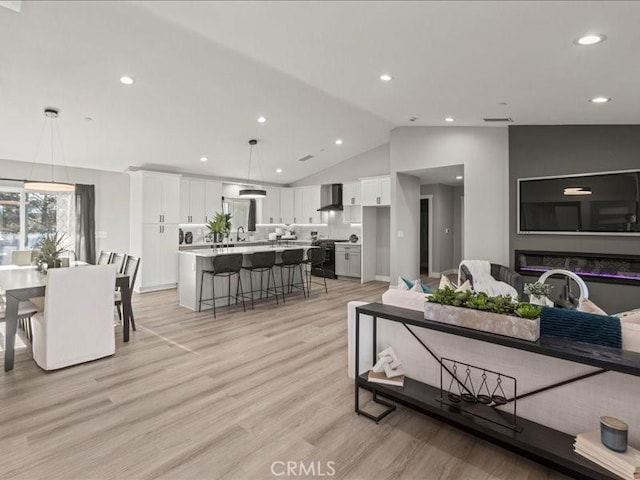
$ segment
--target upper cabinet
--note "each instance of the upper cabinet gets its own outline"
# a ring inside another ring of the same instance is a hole
[[[361,205],[361,182],[349,182],[343,184],[343,206],[354,205]]]
[[[281,189],[273,187],[266,187],[266,197],[262,199],[262,209],[261,218],[259,223],[264,224],[278,224],[282,223],[281,216]]]
[[[180,194],[179,223],[183,224],[188,223],[201,224],[206,223],[211,220],[216,212],[221,210],[221,206],[222,186],[221,182],[215,182],[182,178],[180,181]]]
[[[280,190],[280,223],[285,224],[290,224],[294,223],[294,190],[289,188],[284,188]]]
[[[133,173],[132,182],[132,188],[136,188],[141,190],[142,203],[141,206],[141,214],[142,223],[166,223],[175,224],[179,223],[180,178],[174,175],[151,172],[138,171]]]
[[[317,185],[313,186],[301,187],[293,189],[294,193],[294,216],[293,223],[298,224],[317,224],[321,223],[321,212],[317,212],[321,205],[321,187]]]
[[[390,205],[391,201],[391,193],[390,176],[384,177],[368,178],[362,180],[362,205],[367,206],[386,205]]]

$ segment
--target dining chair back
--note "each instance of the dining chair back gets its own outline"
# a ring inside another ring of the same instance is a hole
[[[115,343],[113,323],[113,296],[116,274],[116,265],[98,265],[78,268],[49,269],[45,294],[44,311],[36,314],[33,326],[33,356],[37,364],[45,370],[53,370],[109,356],[115,354]]]
[[[11,264],[18,266],[28,266],[32,264],[32,256],[33,250],[12,250],[11,253]]]
[[[117,268],[117,272],[122,273],[124,269],[125,262],[127,255],[125,254],[117,253],[113,253],[109,261],[110,264],[115,264]]]
[[[99,256],[96,262],[96,265],[106,265],[110,263],[111,263],[111,259],[114,253],[110,252],[101,251]]]

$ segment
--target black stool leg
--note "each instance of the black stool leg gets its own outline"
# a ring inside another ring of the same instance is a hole
[[[307,298],[307,293],[305,290],[305,283],[303,271],[302,264],[298,264],[301,277],[301,284],[303,292],[303,297]]]
[[[202,296],[203,291],[204,275],[204,271],[202,271],[201,274],[201,281],[199,297],[198,308],[198,312],[202,311],[201,310]],[[120,318],[121,319],[120,307],[118,310]]]
[[[212,304],[213,302],[214,318],[215,320],[216,316],[216,304],[215,285],[215,275],[212,275],[212,285],[213,299]]]
[[[237,302],[237,296],[239,292],[240,294],[242,299],[243,309],[246,313],[246,307],[244,294],[242,286],[241,277],[239,271],[238,273],[238,279],[236,295],[236,304]],[[253,302],[253,296],[252,298],[252,304]]]
[[[260,298],[262,301],[263,295],[263,284],[264,270],[262,267],[259,272],[260,272]],[[267,298],[268,296],[268,291],[267,293]]]
[[[270,281],[270,280],[273,275],[274,287],[274,294],[276,299],[276,303],[279,304],[278,300],[277,289],[277,284],[275,279],[275,275],[273,271],[273,267],[272,267],[268,270],[267,281],[267,296],[268,296]]]
[[[326,278],[324,266],[324,263],[321,264],[323,275],[323,277],[325,289],[325,293],[328,294],[328,292]]]
[[[136,326],[134,317],[133,313],[130,313],[130,320],[133,332],[134,331],[136,331]]]
[[[251,303],[251,309],[254,310],[254,296],[253,277],[253,270],[249,270],[250,279],[250,283]],[[240,273],[239,275],[239,280],[240,278]]]
[[[281,286],[282,290],[281,290],[283,301],[283,303],[286,303],[285,294],[284,284],[283,275],[283,266],[280,266]]]

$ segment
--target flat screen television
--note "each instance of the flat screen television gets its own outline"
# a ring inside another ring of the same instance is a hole
[[[561,176],[518,179],[518,233],[524,234],[531,233],[613,235],[640,235],[639,211],[640,207],[640,170],[623,171]]]

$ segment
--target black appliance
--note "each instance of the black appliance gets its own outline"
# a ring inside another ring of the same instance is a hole
[[[324,247],[325,249],[324,276],[322,268],[317,267],[311,268],[311,274],[316,276],[336,279],[337,277],[335,271],[335,243],[349,242],[348,240],[323,239],[319,240],[312,241],[312,246]]]
[[[185,243],[188,244],[192,244],[193,240],[193,233],[191,232],[186,232],[185,237]]]
[[[180,227],[179,232],[179,243],[180,245],[184,243],[184,233],[182,229]]]
[[[328,200],[328,204],[323,205],[322,207],[317,210],[321,212],[326,211],[343,211],[343,188],[342,184],[330,184],[330,197]],[[324,186],[321,188],[325,188]]]

